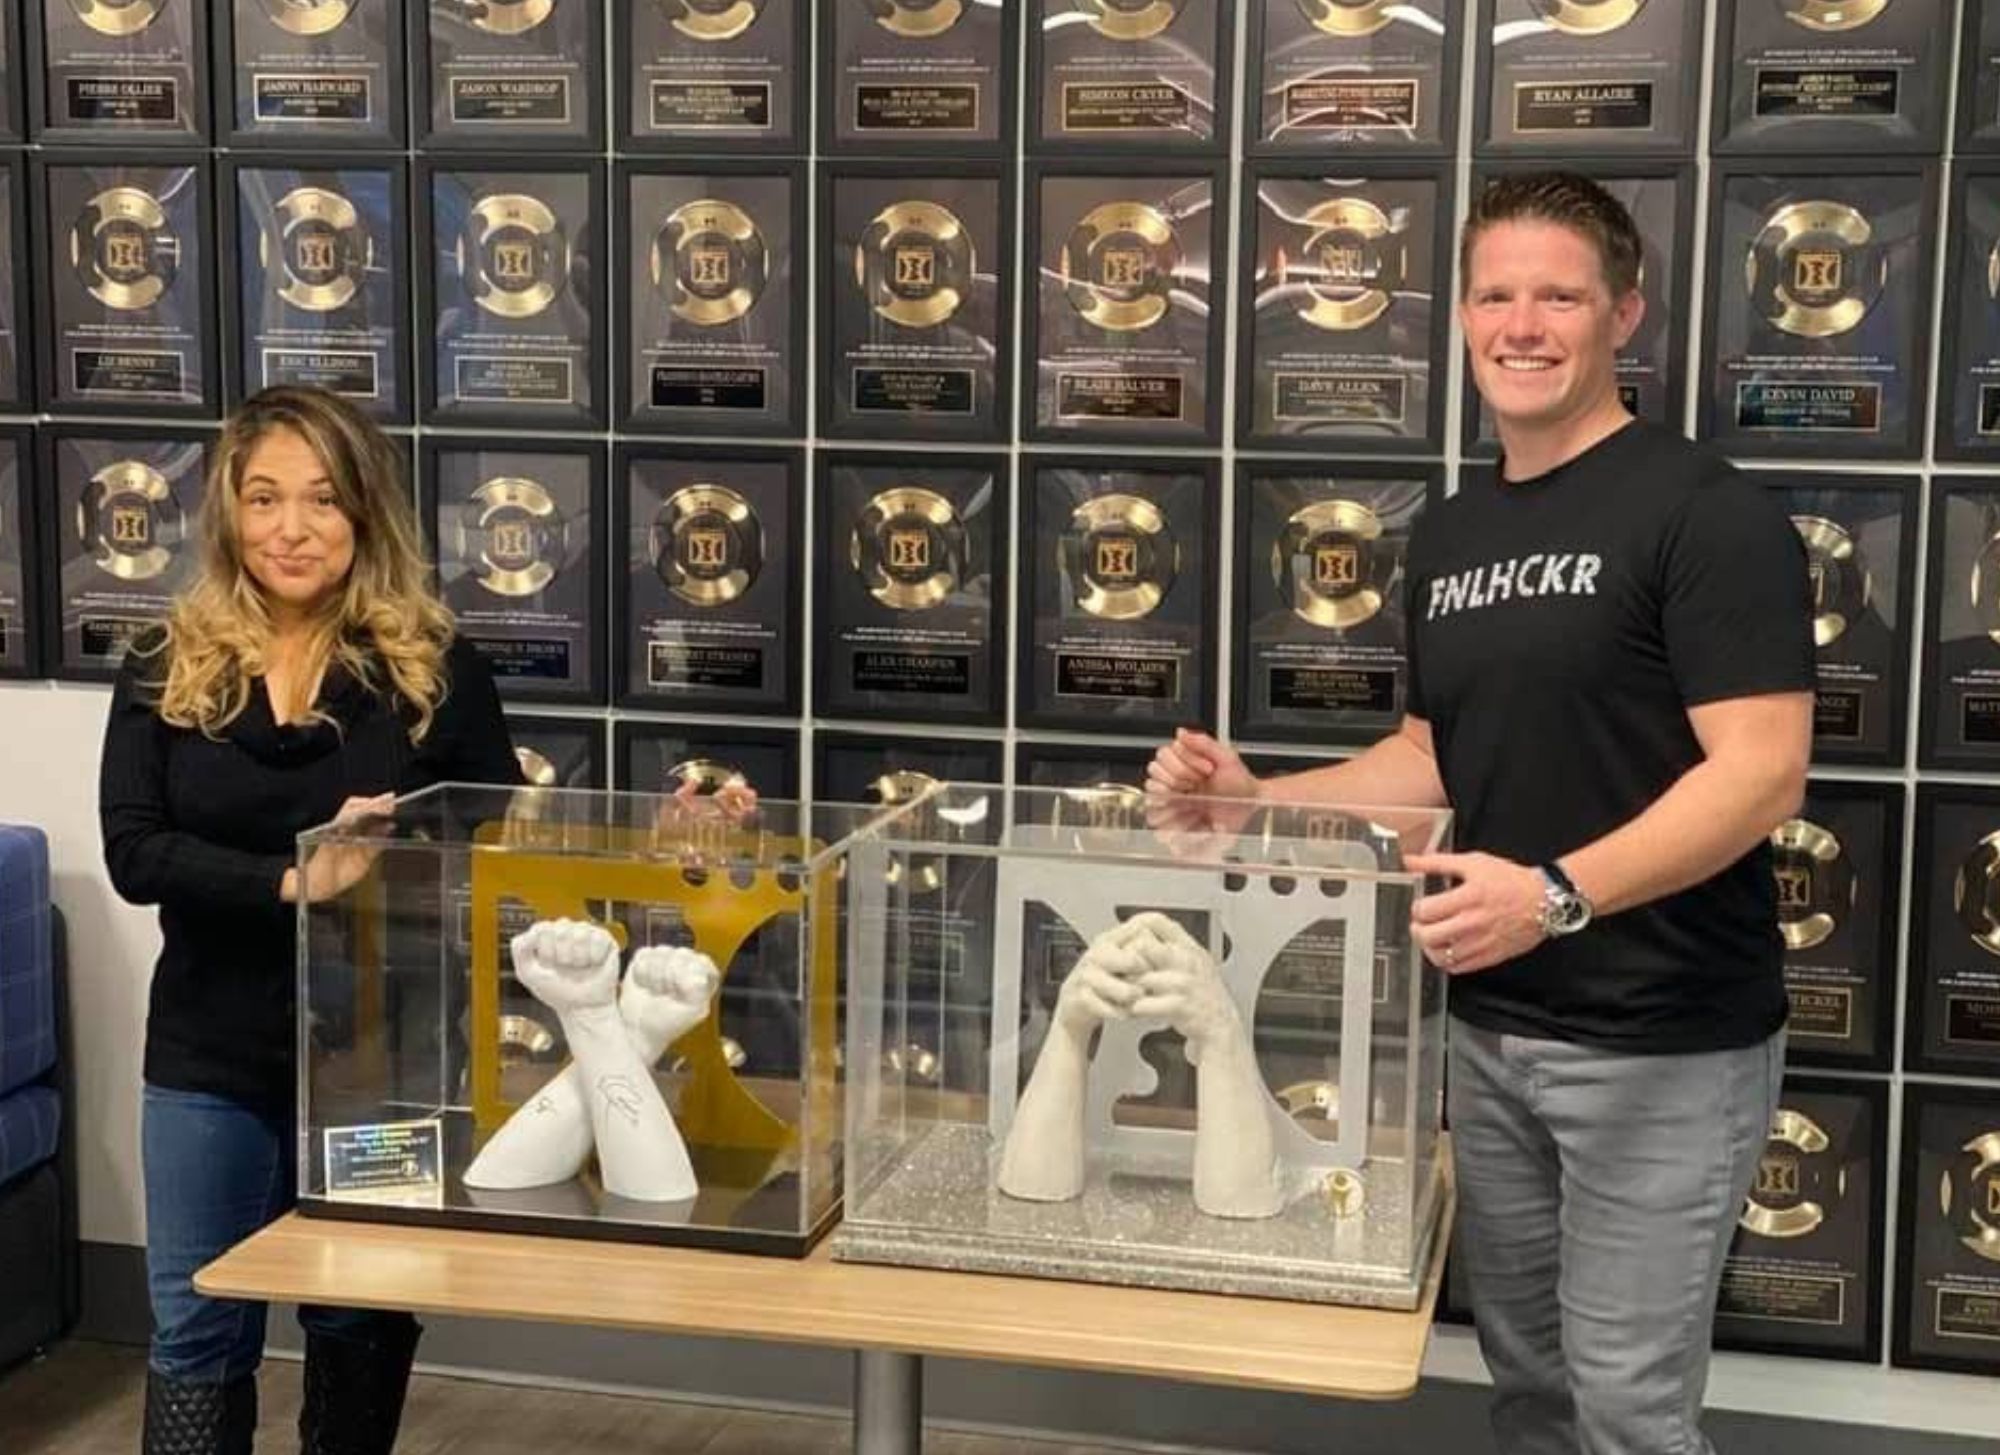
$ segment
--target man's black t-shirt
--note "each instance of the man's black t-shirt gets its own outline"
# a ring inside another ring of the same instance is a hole
[[[1497,471],[1469,472],[1458,495],[1422,517],[1409,549],[1410,713],[1429,722],[1461,849],[1486,851],[1531,865],[1550,862],[1635,818],[1703,757],[1686,710],[1732,697],[1810,690],[1816,680],[1804,548],[1779,506],[1722,460],[1666,430],[1635,421],[1560,468],[1528,481],[1504,482]],[[1770,850],[1762,845],[1708,881],[1640,907],[1610,916],[1493,969],[1453,981],[1452,1012],[1485,1029],[1654,1054],[1754,1045],[1778,1029],[1786,1014]]]

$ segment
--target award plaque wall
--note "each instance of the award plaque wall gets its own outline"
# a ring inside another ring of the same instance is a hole
[[[418,112],[426,146],[479,149],[555,149],[596,152],[602,150],[603,7],[594,0],[482,0],[469,5],[460,0],[411,0],[407,7],[414,70],[424,84]]]
[[[769,727],[659,723],[624,720],[614,723],[613,756],[616,783],[625,791],[672,794],[691,784],[696,792],[710,792],[734,779],[747,782],[769,797],[789,798],[797,796],[799,741],[797,732]]]
[[[613,9],[621,28],[614,52],[622,143],[631,149],[703,152],[755,151],[803,154],[808,131],[811,40],[807,25],[811,0],[671,0],[658,4],[631,4]]]
[[[508,712],[506,721],[524,777],[534,787],[569,789],[602,789],[609,786],[605,767],[604,724],[600,719],[561,717]]]
[[[1028,13],[1030,94],[1029,151],[1125,151],[1214,153],[1226,146],[1234,9],[1220,0],[1019,0]],[[934,9],[956,1],[937,0]]]
[[[1897,1366],[1946,1370],[1991,1377],[2000,1374],[2000,1090],[1912,1084],[1904,1088],[1896,1290],[1891,1359]]]
[[[1608,154],[1685,154],[1694,151],[1703,17],[1702,5],[1639,0],[1480,0],[1477,44],[1475,151],[1483,155],[1524,154],[1569,158]]]
[[[1943,351],[1937,393],[1937,417],[1933,451],[1941,459],[1988,462],[2000,460],[2000,167],[1988,162],[1983,165],[1958,164],[1953,170],[1947,241],[1946,293],[1942,321]]]
[[[0,411],[26,407],[33,402],[31,330],[27,327],[27,304],[34,290],[24,286],[29,278],[27,212],[29,186],[26,168],[20,156],[0,156],[0,271],[0,327]]]
[[[0,678],[26,678],[40,673],[40,623],[37,574],[41,557],[35,513],[35,492],[29,484],[33,468],[31,434],[25,429],[0,426]]]
[[[819,141],[823,155],[864,156],[902,152],[977,155],[1011,150],[1015,127],[1012,86],[1019,4],[974,0],[837,0],[819,5],[822,66]]]
[[[1450,153],[1456,140],[1460,60],[1463,47],[1462,6],[1451,0],[1250,0],[1248,55],[1249,102],[1243,145],[1252,155],[1316,154],[1333,145],[1347,151],[1403,155]]]
[[[2000,761],[2000,481],[1969,477],[1937,479],[1928,526],[1929,550],[1920,705],[1918,763],[1922,767],[1992,770]]]
[[[1911,1070],[2000,1078],[2000,790],[1965,785],[1923,784],[1917,794],[1915,861],[1914,932],[1907,978],[1904,1067]]]
[[[208,30],[209,0],[18,0],[30,23],[29,106],[36,139],[45,144],[94,143],[128,147],[200,143],[207,138],[209,117]]]
[[[1962,155],[2000,153],[2000,0],[1965,0],[1960,48],[1960,65],[1956,107],[1957,125],[1957,152]]]
[[[215,61],[219,99],[218,131],[230,146],[382,148],[402,149],[405,133],[405,73],[401,0],[226,0],[210,11],[217,30]]]

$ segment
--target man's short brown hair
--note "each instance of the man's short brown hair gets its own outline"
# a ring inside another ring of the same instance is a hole
[[[1470,288],[1472,250],[1479,236],[1490,227],[1504,222],[1530,220],[1568,227],[1586,238],[1597,251],[1605,280],[1614,298],[1621,298],[1640,286],[1642,242],[1628,209],[1596,181],[1575,172],[1550,170],[1502,174],[1493,178],[1474,199],[1461,234],[1459,263],[1462,288]]]

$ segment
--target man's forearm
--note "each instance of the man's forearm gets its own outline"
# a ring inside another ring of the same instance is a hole
[[[1268,802],[1410,807],[1443,807],[1447,800],[1435,758],[1402,730],[1380,740],[1356,757],[1300,772],[1261,779],[1261,797]]]

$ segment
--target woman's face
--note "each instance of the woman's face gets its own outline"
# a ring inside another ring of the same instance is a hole
[[[311,615],[342,589],[354,561],[354,533],[351,521],[338,505],[334,488],[320,459],[304,438],[291,429],[279,428],[266,433],[251,450],[238,485],[235,522],[238,551],[246,569],[264,593],[274,615],[298,617]]]

